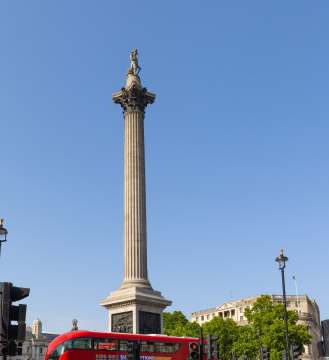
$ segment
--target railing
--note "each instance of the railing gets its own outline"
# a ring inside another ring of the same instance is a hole
[[[247,325],[248,323],[248,321],[246,320],[241,320],[237,321],[237,324],[240,325]]]
[[[219,310],[219,307],[215,307],[217,308],[212,308],[195,312],[191,313],[191,315],[195,315],[202,314],[209,312],[215,312]],[[283,300],[283,296],[281,295],[270,295],[273,299],[274,300]],[[297,296],[295,295],[286,295],[286,300],[291,300],[293,299],[297,301]],[[298,300],[302,299],[306,299],[308,297],[305,295],[298,295]],[[248,298],[244,299],[241,300],[243,300],[250,299]],[[222,311],[226,310],[224,309],[220,310]]]
[[[212,309],[208,309],[195,312],[191,313],[191,315],[203,314],[202,313],[217,311],[216,310],[216,308],[210,308]]]
[[[281,295],[272,295],[270,296],[274,299],[272,300],[279,299],[283,299],[283,296]],[[293,299],[297,300],[297,296],[295,295],[286,295],[286,299]],[[298,300],[301,299],[305,299],[306,297],[306,295],[298,295]]]

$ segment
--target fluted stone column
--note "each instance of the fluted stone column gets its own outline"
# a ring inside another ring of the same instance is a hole
[[[146,222],[145,169],[144,136],[144,114],[139,111],[128,111],[125,115],[125,132],[124,171],[124,282],[121,287],[128,286],[133,283],[137,285],[151,287],[148,281],[147,268],[147,245]]]
[[[134,285],[151,289],[150,283],[148,279],[147,262],[147,240],[146,217],[146,200],[145,177],[145,161],[144,138],[144,112],[137,110],[129,110],[124,112],[125,126],[125,135],[124,139],[125,143],[124,152],[124,280],[120,287],[123,288]]]
[[[139,76],[130,68],[127,73],[127,85],[118,93],[112,95],[114,102],[121,105],[123,109],[125,125],[124,150],[124,279],[118,291],[111,292],[108,298],[99,303],[109,310],[109,331],[115,332],[138,333],[142,334],[149,333],[163,333],[162,313],[165,308],[171,305],[171,301],[164,298],[159,291],[154,291],[148,279],[147,262],[146,198],[145,173],[144,125],[145,107],[153,103],[156,95],[147,91],[141,84]]]

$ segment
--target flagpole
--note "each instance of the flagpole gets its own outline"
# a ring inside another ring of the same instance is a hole
[[[298,316],[300,314],[299,305],[298,296],[297,285],[296,276],[293,277],[293,279],[295,280],[296,294],[297,298],[298,312]]]

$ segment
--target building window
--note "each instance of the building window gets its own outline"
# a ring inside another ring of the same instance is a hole
[[[26,351],[28,354],[30,352],[30,348],[31,347],[27,346]]]
[[[198,317],[196,317],[196,322],[198,322]]]
[[[240,308],[240,313],[243,313],[243,308]]]
[[[291,307],[291,302],[289,301],[287,301],[286,304],[287,307]]]
[[[231,310],[231,316],[233,317],[235,314],[235,310]]]
[[[212,315],[213,319],[215,317],[215,313],[213,313]]]
[[[208,313],[207,318],[208,321],[210,317],[210,316]]]
[[[240,321],[243,321],[243,316],[240,316]]]
[[[218,315],[219,317],[223,317],[223,316],[222,312],[219,312]]]
[[[40,348],[40,354],[42,354],[42,348]]]
[[[229,311],[225,311],[224,314],[224,316],[225,318],[229,316]]]
[[[300,301],[295,301],[295,307],[298,307],[300,305]]]
[[[201,316],[201,321],[205,320],[204,319],[204,316]]]

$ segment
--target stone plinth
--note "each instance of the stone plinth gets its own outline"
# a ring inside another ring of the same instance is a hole
[[[100,303],[103,307],[104,305],[109,312],[109,332],[124,332],[138,334],[161,334],[163,329],[163,324],[162,315],[163,311],[166,307],[171,305],[172,302],[165,299],[160,292],[140,287],[127,287],[129,288],[122,289],[112,292],[108,298]]]

